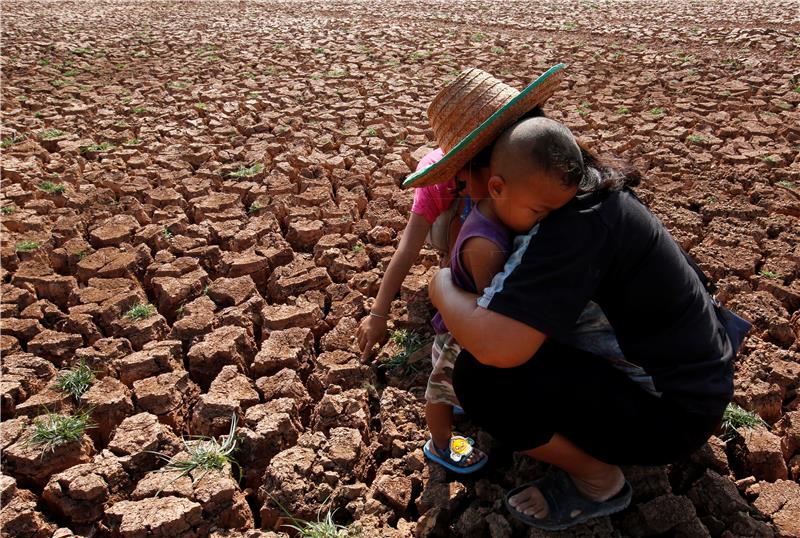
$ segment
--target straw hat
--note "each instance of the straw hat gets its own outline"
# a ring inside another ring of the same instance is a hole
[[[542,104],[555,92],[563,77],[564,63],[552,67],[520,92],[478,68],[468,68],[436,95],[428,109],[428,118],[436,140],[444,153],[441,160],[422,170],[409,175],[403,183],[403,187],[420,187],[443,182],[450,179],[488,144],[492,142],[509,126],[533,108]]]

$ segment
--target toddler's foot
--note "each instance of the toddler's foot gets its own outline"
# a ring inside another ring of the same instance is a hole
[[[452,436],[447,446],[443,449],[436,446],[430,438],[423,448],[424,453],[427,458],[440,464],[449,470],[461,474],[467,474],[475,472],[483,467],[488,461],[486,454],[473,446],[473,439],[459,436]]]

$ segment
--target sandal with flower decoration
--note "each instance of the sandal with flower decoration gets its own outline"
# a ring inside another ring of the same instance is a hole
[[[423,451],[426,457],[430,460],[440,464],[450,471],[461,474],[469,474],[477,471],[484,467],[488,460],[487,455],[475,448],[473,439],[461,436],[452,436],[448,445],[447,449],[441,450],[436,447],[432,439],[429,439],[423,447]],[[472,459],[473,463],[467,464]],[[473,458],[469,457],[474,454]]]

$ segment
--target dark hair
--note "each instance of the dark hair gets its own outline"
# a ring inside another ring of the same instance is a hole
[[[562,181],[567,186],[578,186],[580,192],[585,192],[604,189],[618,190],[624,187],[637,187],[641,181],[641,174],[631,164],[616,158],[601,158],[583,143],[576,139],[582,159],[582,163],[577,162],[575,158],[557,149],[558,145],[547,146],[536,152],[536,161],[542,164],[545,169],[563,171]],[[520,120],[538,117],[547,117],[541,107],[535,107],[523,116]]]
[[[488,168],[490,167],[490,163],[494,142],[486,146],[465,165],[465,167],[471,170],[475,169]],[[456,178],[456,182],[454,192],[457,195],[461,193],[466,187],[466,183]]]

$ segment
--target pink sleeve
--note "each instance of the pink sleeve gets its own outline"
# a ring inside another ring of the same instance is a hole
[[[454,199],[455,179],[453,178],[447,182],[416,188],[412,207],[411,211],[424,217],[429,224],[433,224],[437,217],[451,205]],[[430,152],[421,159],[417,167],[417,171],[424,169],[442,158],[443,154],[441,148]]]

